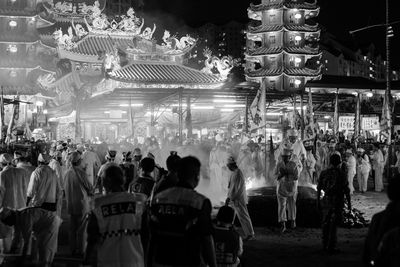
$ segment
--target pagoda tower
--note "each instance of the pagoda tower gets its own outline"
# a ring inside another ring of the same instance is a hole
[[[247,81],[257,82],[267,90],[274,91],[280,91],[295,92],[304,90],[307,81],[321,78],[321,68],[318,60],[322,54],[318,46],[318,42],[320,34],[318,24],[307,24],[311,18],[316,17],[319,13],[319,8],[315,1],[311,3],[301,0],[262,0],[261,4],[255,5],[252,3],[248,9],[248,16],[252,20],[247,29],[247,45],[245,54],[246,62],[245,72]]]
[[[42,5],[41,0],[5,0],[0,2],[0,83],[3,89],[5,95],[31,95],[37,93],[36,87],[38,78],[42,76],[50,75],[54,73],[56,49],[43,43],[36,28],[50,26],[52,23],[42,18],[41,14],[43,10],[41,9]]]

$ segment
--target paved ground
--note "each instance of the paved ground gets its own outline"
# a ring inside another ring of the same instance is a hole
[[[244,253],[242,261],[244,267],[282,267],[300,267],[304,266],[321,267],[356,267],[361,266],[361,256],[367,228],[355,229],[340,229],[338,234],[339,246],[343,253],[330,256],[321,252],[321,229],[301,228],[282,234],[275,228],[260,227],[255,229],[256,233],[256,239],[249,241],[244,244]],[[368,192],[365,194],[355,194],[352,201],[354,207],[365,213],[365,217],[370,220],[373,214],[383,209],[387,203],[387,198],[385,193]],[[63,216],[65,220],[62,227],[59,238],[60,247],[53,266],[79,266],[79,261],[71,259],[68,255],[68,218],[65,213]],[[9,266],[17,266],[15,265],[6,265]]]

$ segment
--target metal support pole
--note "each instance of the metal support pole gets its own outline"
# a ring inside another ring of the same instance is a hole
[[[182,145],[183,143],[183,109],[182,105],[183,97],[183,92],[182,88],[179,88],[178,97],[178,109],[179,119],[178,127],[179,135],[179,144]]]
[[[301,140],[304,140],[304,131],[305,127],[304,122],[304,117],[303,100],[304,100],[303,97],[303,91],[300,95],[300,107],[301,123]]]
[[[389,125],[390,129],[389,130],[389,135],[387,144],[389,145],[388,154],[388,174],[389,178],[393,176],[392,175],[391,165],[393,161],[393,157],[392,152],[393,154],[392,143],[392,136],[394,128],[393,126],[394,124],[392,106],[393,108],[392,100],[391,91],[391,87],[390,64],[390,37],[388,33],[390,24],[389,21],[389,0],[386,0],[386,36],[386,87],[386,91],[385,93],[387,98],[389,109],[389,118],[390,116]]]
[[[191,106],[191,98],[189,94],[186,98],[186,112],[187,110],[186,119],[187,137],[190,138],[192,138],[193,131],[192,126]]]

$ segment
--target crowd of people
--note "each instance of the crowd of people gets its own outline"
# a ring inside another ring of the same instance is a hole
[[[82,260],[84,265],[97,266],[238,266],[240,262],[239,257],[243,250],[243,241],[254,238],[254,232],[246,204],[247,200],[244,177],[232,155],[226,159],[226,167],[230,172],[230,177],[226,186],[225,204],[212,219],[213,206],[208,198],[194,190],[200,182],[201,162],[195,156],[180,157],[177,151],[171,151],[166,160],[167,171],[155,162],[154,150],[148,149],[146,155],[142,155],[142,149],[138,147],[123,151],[115,151],[112,146],[103,150],[101,146],[95,147],[89,144],[75,145],[65,141],[51,144],[48,151],[40,151],[36,166],[25,152],[17,151],[12,155],[5,153],[0,155],[0,162],[2,169],[0,173],[0,238],[2,242],[2,253],[20,255],[23,262],[38,262],[39,266],[51,266],[58,248],[58,236],[64,214],[68,213],[69,229],[69,238],[68,242],[71,256]],[[236,216],[244,228],[240,236],[233,226]],[[99,157],[105,151],[104,160]]]
[[[238,266],[243,248],[243,242],[254,238],[255,234],[247,207],[246,183],[252,180],[262,180],[264,185],[276,185],[278,217],[282,232],[296,228],[296,203],[299,185],[314,187],[318,192],[317,203],[322,216],[323,249],[331,254],[337,251],[336,233],[346,201],[347,207],[351,211],[351,196],[354,192],[353,179],[357,177],[359,193],[366,192],[368,178],[372,168],[374,175],[375,192],[384,190],[382,178],[387,158],[377,143],[369,154],[360,147],[356,149],[350,144],[308,141],[302,143],[295,130],[290,130],[280,145],[267,151],[259,143],[250,140],[244,143],[237,139],[217,142],[214,146],[207,147],[200,143],[188,143],[180,147],[165,145],[162,149],[155,138],[148,138],[143,145],[126,142],[117,145],[97,144],[76,145],[71,142],[54,142],[40,150],[36,162],[25,152],[17,151],[12,155],[5,153],[0,155],[1,172],[0,177],[0,236],[3,246],[3,253],[22,254],[22,261],[29,255],[34,258],[43,266],[50,266],[58,249],[58,234],[62,223],[63,211],[69,215],[69,243],[71,256],[82,260],[85,265],[110,266]],[[208,192],[203,194],[198,188],[202,180],[209,180]],[[371,262],[378,258],[378,242],[375,238],[375,253]],[[240,223],[242,231],[237,232],[234,226],[235,217]],[[220,207],[216,217],[213,207]],[[393,201],[397,199],[392,193],[390,197]],[[268,168],[267,177],[263,171]],[[213,200],[207,195],[216,196]]]

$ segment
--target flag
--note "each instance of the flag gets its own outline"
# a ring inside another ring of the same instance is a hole
[[[9,124],[8,125],[6,137],[5,143],[8,144],[11,142],[12,138],[12,133],[14,125],[16,111],[17,111],[19,105],[14,103],[13,106],[12,113]]]
[[[261,83],[256,96],[251,105],[250,106],[249,110],[251,121],[250,131],[261,127],[265,125],[265,120],[266,98],[266,89],[264,83]]]
[[[385,140],[386,138],[386,144],[390,144],[391,142],[391,127],[392,123],[391,118],[391,114],[390,101],[388,93],[386,91],[382,108],[382,114],[380,126],[381,130],[381,135]]]
[[[361,99],[360,94],[357,94],[356,101],[355,121],[354,126],[354,140],[357,141],[359,137],[360,133],[360,115],[361,103]]]
[[[318,124],[319,123],[314,123],[313,107],[312,100],[312,95],[311,88],[309,89],[308,98],[308,102],[305,117],[304,121],[305,127],[304,140],[307,140],[314,139],[317,134],[319,129]]]
[[[338,90],[336,91],[335,100],[334,114],[333,125],[333,133],[335,137],[337,137],[339,133],[339,116],[338,103],[339,99],[338,99],[339,94]]]

